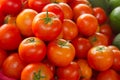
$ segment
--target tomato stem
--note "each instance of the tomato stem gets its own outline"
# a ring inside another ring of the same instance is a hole
[[[47,24],[53,20],[48,16],[48,9],[46,12],[46,17],[44,19],[45,24]]]
[[[41,80],[39,79],[44,78],[46,77],[41,75],[41,70],[39,70],[38,73],[34,72],[33,80]]]
[[[70,41],[58,40],[58,42],[57,42],[59,46],[64,47],[65,46],[69,46],[66,44]]]

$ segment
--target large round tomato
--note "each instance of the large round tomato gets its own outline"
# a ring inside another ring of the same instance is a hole
[[[16,25],[10,24],[5,24],[1,26],[0,29],[0,47],[6,50],[13,50],[17,49],[22,39],[20,34],[19,30]]]
[[[92,47],[88,52],[88,57],[87,57],[89,65],[94,69],[98,71],[104,71],[108,69],[112,66],[114,58],[113,59],[113,54],[111,50],[107,47],[102,45],[100,45],[98,46]]]
[[[32,22],[34,18],[37,14],[37,12],[35,10],[31,9],[24,9],[23,11],[18,14],[20,15],[17,15],[16,22],[17,26],[23,36],[24,35],[25,37],[32,36],[33,36],[32,27]]]
[[[22,10],[22,4],[21,0],[0,0],[0,4],[3,10],[3,11],[5,14],[16,15]]]
[[[59,78],[62,80],[79,80],[80,79],[80,75],[79,68],[80,68],[78,64],[79,63],[73,62],[72,61],[69,65],[62,67],[57,67],[56,72],[56,73],[58,77],[59,80]],[[61,78],[62,78],[63,79],[61,79]]]
[[[60,20],[63,21],[64,17],[64,14],[59,4],[54,3],[50,3],[50,4],[45,5],[42,10],[43,12],[47,12],[46,11],[55,13]]]
[[[13,53],[7,57],[4,62],[2,68],[3,73],[7,76],[12,78],[19,79],[20,79],[21,73],[21,72],[26,65],[20,58],[18,54],[19,53]]]
[[[38,14],[37,14],[33,20],[32,26],[32,30],[35,36],[45,41],[50,41],[56,39],[57,37],[61,32],[62,28],[62,24],[60,20],[54,13],[50,12],[42,12]]]
[[[51,0],[28,0],[28,4],[29,8],[31,8],[37,11],[37,12],[41,12],[43,7],[48,4],[49,4]]]
[[[33,64],[28,64],[22,71],[21,76],[21,80],[51,80],[53,78],[53,74],[49,67],[48,68],[45,64],[41,63],[31,63]]]
[[[91,14],[83,14],[77,18],[77,22],[78,28],[80,33],[86,36],[90,36],[94,34],[97,30],[98,26],[99,25],[97,20],[96,17]]]
[[[66,66],[74,59],[75,53],[75,49],[73,45],[69,42],[65,40],[61,39],[57,39],[59,40],[51,41],[48,45],[48,49],[46,50],[48,50],[47,54],[48,60],[54,64],[54,65],[59,66]]]
[[[18,48],[20,58],[24,61],[28,63],[34,62],[38,62],[42,60],[43,60],[46,55],[46,46],[44,42],[38,38],[34,37],[27,37],[29,38],[25,38],[20,44]]]

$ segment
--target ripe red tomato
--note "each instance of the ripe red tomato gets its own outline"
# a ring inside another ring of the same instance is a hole
[[[0,49],[0,69],[4,61],[7,57],[8,55],[6,51],[2,49]]]
[[[18,14],[20,15],[17,15],[16,22],[17,26],[20,31],[22,35],[26,37],[33,36],[32,27],[32,22],[35,16],[38,14],[35,10],[31,9],[24,9],[23,11]],[[21,25],[21,23],[22,23],[22,24]]]
[[[86,79],[84,80],[89,79],[91,79],[92,75],[92,69],[89,65],[86,59],[77,59],[76,61],[80,67],[79,69],[81,77],[81,79],[79,80],[83,79],[82,80]]]
[[[70,64],[70,62],[74,59],[75,55],[75,49],[73,45],[69,42],[63,39],[57,39],[59,40],[51,41],[48,45],[48,49],[46,50],[48,50],[47,54],[48,60],[56,66],[68,66],[66,65]]]
[[[42,12],[38,14],[37,14],[33,20],[32,26],[32,30],[35,36],[45,41],[50,41],[56,39],[59,34],[61,33],[62,29],[62,23],[58,17],[52,12]]]
[[[58,80],[79,80],[80,78],[79,66],[78,63],[74,62],[72,62],[68,65],[63,67],[57,67],[56,72],[58,78],[61,78]]]
[[[75,22],[69,19],[64,19],[63,24],[63,29],[62,30],[63,34],[63,38],[67,40],[71,40],[75,38],[76,36],[77,38],[78,32],[78,28]]]
[[[49,66],[48,68],[45,64],[41,63],[31,63],[33,64],[28,64],[22,71],[21,76],[21,80],[51,80],[53,78],[53,74],[51,70],[50,71]]]
[[[83,14],[87,14],[85,13],[89,14],[93,14],[92,6],[91,8],[89,5],[85,4],[80,4],[76,5],[73,9],[74,19],[76,21],[79,16]]]
[[[44,42],[38,38],[36,37],[27,37],[29,38],[25,38],[20,44],[18,48],[20,58],[25,62],[30,63],[34,62],[38,62],[42,60],[43,60],[46,55],[46,46]]]
[[[21,72],[26,65],[20,58],[18,54],[19,53],[13,53],[7,57],[4,62],[2,68],[2,70],[4,74],[5,75],[12,78],[19,79],[20,79]]]
[[[50,3],[50,4],[45,5],[42,10],[43,12],[47,12],[46,11],[55,13],[60,20],[63,21],[64,17],[64,14],[59,4],[54,3]]]
[[[83,14],[77,18],[77,22],[78,28],[80,33],[86,36],[90,36],[94,34],[95,33],[96,33],[98,27],[98,23],[96,17],[91,14]]]
[[[88,52],[88,56],[87,57],[89,65],[94,69],[98,71],[104,71],[108,69],[112,66],[114,58],[113,59],[113,54],[111,50],[107,47],[103,45],[99,45],[99,46],[92,47]]]
[[[22,10],[22,4],[21,0],[0,0],[0,4],[3,10],[3,11],[5,14],[16,15]]]
[[[93,35],[92,36],[88,36],[90,37],[88,38],[90,42],[92,45],[92,46],[103,45],[108,46],[108,37],[102,33],[97,32]]]
[[[17,49],[22,39],[20,34],[19,30],[16,25],[10,24],[3,24],[0,28],[0,46],[2,49],[9,50],[13,50]]]
[[[78,37],[72,40],[72,44],[74,45],[76,52],[76,58],[87,58],[87,55],[89,50],[92,46],[89,41],[88,39],[82,37]]]
[[[73,12],[71,8],[67,3],[61,3],[63,2],[59,3],[60,6],[62,10],[64,15],[64,19],[72,19],[73,17]]]
[[[109,69],[105,71],[99,73],[97,77],[97,80],[119,80],[119,76],[117,72],[111,69]]]
[[[103,8],[99,7],[94,7],[93,9],[93,13],[94,15],[97,19],[99,24],[102,24],[106,22],[107,20],[107,15]]]
[[[41,12],[43,7],[48,4],[49,4],[51,0],[28,0],[28,4],[29,8],[31,8],[37,11],[37,12]]]

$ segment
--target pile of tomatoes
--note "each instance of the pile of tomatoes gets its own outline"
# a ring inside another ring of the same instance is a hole
[[[120,50],[116,46],[112,45],[112,41],[115,35],[112,30],[109,24],[109,20],[108,16],[105,12],[101,7],[92,7],[88,0],[0,0],[0,80],[119,80],[120,62]]]

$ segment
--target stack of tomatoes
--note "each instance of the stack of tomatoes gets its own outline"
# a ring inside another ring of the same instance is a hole
[[[0,0],[0,73],[0,80],[119,80],[120,62],[120,50],[115,46],[111,45],[114,35],[110,26],[108,17],[105,12],[101,7],[92,7],[88,0]]]

